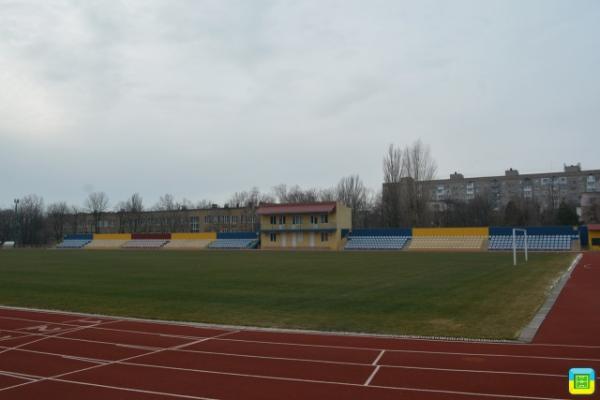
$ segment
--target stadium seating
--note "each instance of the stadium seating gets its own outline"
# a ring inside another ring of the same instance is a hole
[[[74,240],[70,239],[66,239],[62,242],[60,243],[55,247],[58,249],[79,249],[84,247],[90,243],[92,241],[89,239],[78,239]]]
[[[568,235],[528,235],[527,240],[529,250],[565,251],[571,250],[571,244],[572,238]],[[512,250],[513,246],[513,239],[512,235],[491,235],[489,242],[489,250]],[[524,249],[524,236],[518,235],[516,238],[516,245],[517,249]]]
[[[351,236],[343,249],[348,250],[402,250],[411,238],[407,236]]]
[[[111,239],[101,239],[97,240],[95,239],[84,248],[87,250],[99,250],[118,249],[122,247],[128,240]]]
[[[163,248],[170,249],[179,249],[183,250],[188,249],[192,250],[193,249],[203,249],[207,247],[213,240],[206,239],[202,240],[203,239],[181,239],[179,240],[173,240],[167,243]]]
[[[122,246],[122,248],[133,249],[152,249],[161,248],[167,244],[169,240],[159,239],[140,239],[138,240],[132,240],[125,242]]]
[[[421,236],[417,237],[413,237],[410,243],[409,250],[481,250],[485,244],[486,237],[482,236]]]
[[[212,249],[249,249],[256,248],[258,244],[258,238],[244,238],[242,239],[218,239],[209,243],[208,247]]]

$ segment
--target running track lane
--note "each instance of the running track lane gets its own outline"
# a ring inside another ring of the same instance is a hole
[[[464,342],[320,334],[272,332],[149,322],[61,313],[23,310],[0,307],[0,399],[91,399],[153,400],[158,399],[336,399],[430,399],[434,400],[511,399],[545,399],[570,398],[567,388],[567,370],[572,367],[591,367],[600,372],[600,298],[597,294],[600,286],[600,254],[587,253],[582,259],[532,343],[528,344]]]

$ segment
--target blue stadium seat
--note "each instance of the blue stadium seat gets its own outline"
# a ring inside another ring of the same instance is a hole
[[[410,239],[408,236],[351,236],[343,249],[348,250],[400,250],[404,248]]]
[[[528,250],[567,251],[571,250],[571,236],[567,235],[527,235]],[[512,250],[512,241],[513,239],[512,235],[491,235],[489,241],[489,250]],[[524,249],[524,236],[520,235],[516,237],[516,245],[517,249]]]
[[[249,249],[256,248],[258,244],[258,239],[254,238],[243,238],[239,239],[218,239],[210,243],[208,247],[212,249]]]
[[[82,248],[91,242],[91,240],[75,240],[67,239],[57,245],[56,248],[61,249],[77,249]]]

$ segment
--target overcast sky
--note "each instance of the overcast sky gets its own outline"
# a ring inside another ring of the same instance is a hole
[[[596,0],[406,1],[320,1],[83,0],[0,0],[0,206],[10,206],[13,198],[36,192],[48,202],[62,200],[81,205],[89,191],[106,191],[113,204],[138,191],[149,206],[166,192],[195,201],[205,198],[222,203],[234,192],[257,186],[265,192],[278,183],[323,187],[334,185],[343,175],[358,173],[371,189],[381,187],[381,158],[389,142],[404,145],[420,138],[431,147],[441,178],[456,170],[468,176],[500,174],[509,166],[526,173],[562,169],[563,163],[581,162],[585,169],[600,169],[600,2]]]

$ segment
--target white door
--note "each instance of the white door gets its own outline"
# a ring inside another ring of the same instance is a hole
[[[292,233],[292,247],[296,248],[295,247],[297,246],[297,235],[296,233]]]
[[[310,247],[315,247],[315,233],[313,232],[309,234]]]
[[[287,234],[285,233],[281,233],[282,239],[281,243],[281,247],[286,247],[287,245]]]

